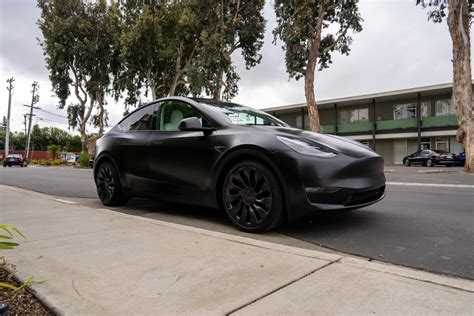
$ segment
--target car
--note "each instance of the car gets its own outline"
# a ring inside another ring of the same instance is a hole
[[[27,167],[28,164],[26,158],[25,160],[21,154],[10,154],[6,156],[3,162],[3,167],[10,167],[14,165],[18,165],[21,167]]]
[[[465,152],[462,152],[457,155],[457,160],[455,164],[459,166],[464,166],[465,164],[465,158],[466,160]]]
[[[243,231],[257,233],[268,231],[285,222],[320,213],[339,213],[363,207],[381,200],[385,195],[384,161],[382,157],[366,146],[353,140],[337,136],[311,132],[289,127],[286,123],[264,112],[234,103],[179,97],[168,97],[146,104],[124,118],[97,141],[93,174],[99,198],[105,206],[123,205],[131,197],[150,198],[224,210],[232,223]]]
[[[457,159],[456,155],[448,152],[444,150],[434,149],[435,150],[427,149],[423,149],[425,150],[420,150],[403,158],[403,165],[408,166],[415,164],[421,165],[429,167],[433,167],[435,165],[444,165],[448,167],[452,166],[456,163]]]

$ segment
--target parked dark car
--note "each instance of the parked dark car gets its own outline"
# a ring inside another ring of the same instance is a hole
[[[16,165],[20,166],[21,167],[27,167],[28,164],[26,158],[25,160],[21,154],[10,154],[6,156],[3,162],[3,167],[10,167]]]
[[[142,107],[127,116],[96,142],[96,156],[94,166],[94,175],[98,194],[103,204],[110,206],[120,205],[132,197],[146,197],[196,205],[224,209],[234,225],[247,232],[263,232],[276,227],[286,220],[293,220],[310,214],[351,210],[375,203],[384,197],[385,183],[382,158],[369,148],[355,141],[336,136],[310,132],[292,128],[278,119],[263,112],[233,103],[177,97],[159,99]]]
[[[465,158],[466,160],[465,152],[461,152],[461,154],[460,152],[458,156],[457,154],[457,158],[456,165],[460,166],[464,166],[465,164]]]
[[[436,150],[424,149],[426,150],[421,150],[414,153],[403,158],[403,165],[408,166],[415,164],[431,167],[435,165],[444,165],[448,167],[452,166],[456,163],[457,159],[456,155],[443,150],[439,150],[435,149]]]

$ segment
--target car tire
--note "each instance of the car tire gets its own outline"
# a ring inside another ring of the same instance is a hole
[[[446,167],[452,167],[454,165],[452,164],[446,164]]]
[[[95,176],[95,181],[98,195],[102,203],[107,206],[119,206],[125,204],[127,200],[123,194],[118,173],[112,163],[108,162],[103,162],[99,167]]]
[[[426,166],[429,167],[433,167],[433,161],[430,159],[429,158],[426,162]]]
[[[13,165],[8,164],[8,167],[11,167]]]
[[[240,229],[246,232],[255,233],[261,233],[275,228],[281,224],[285,217],[285,204],[283,196],[283,191],[277,178],[271,170],[264,165],[256,161],[250,160],[240,161],[228,171],[223,183],[222,192],[221,196],[223,205],[227,215],[233,224]]]
[[[409,165],[410,167],[410,163],[409,159],[405,158],[403,161],[403,165],[408,167]]]

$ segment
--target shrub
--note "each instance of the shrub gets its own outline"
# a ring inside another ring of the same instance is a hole
[[[53,165],[57,166],[60,165],[61,165],[62,161],[59,159],[54,159],[53,161]]]
[[[61,146],[52,144],[47,146],[47,150],[50,157],[50,158],[54,160],[58,158],[58,156],[60,149],[60,147]]]
[[[15,227],[7,224],[0,224],[0,231],[2,231],[2,234],[0,234],[0,268],[3,268],[7,266],[11,266],[1,254],[2,250],[8,250],[13,249],[20,245],[16,242],[11,241],[15,238],[14,232],[25,239],[26,239],[24,235]],[[0,282],[0,287],[12,289],[15,291],[19,291],[30,285],[36,284],[41,282],[34,281],[32,277],[28,278],[19,288],[9,283]]]
[[[87,152],[82,152],[80,156],[80,166],[85,167],[89,166],[89,156]]]
[[[46,160],[42,159],[41,159],[38,161],[39,165],[44,166],[46,165]]]
[[[38,164],[38,160],[37,159],[33,159],[31,162],[31,164]]]
[[[76,166],[77,164],[74,160],[72,163],[73,166]]]
[[[54,164],[53,163],[51,160],[46,160],[45,163],[46,166],[50,166]]]

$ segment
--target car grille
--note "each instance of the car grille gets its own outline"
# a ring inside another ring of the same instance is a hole
[[[381,197],[383,196],[385,190],[385,186],[381,186],[381,187],[375,189],[359,192],[353,193],[348,203],[344,204],[347,206],[351,206],[363,204],[372,202],[377,200]]]

